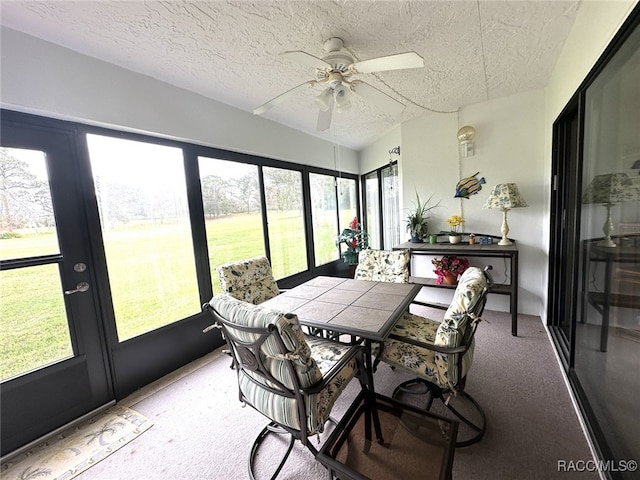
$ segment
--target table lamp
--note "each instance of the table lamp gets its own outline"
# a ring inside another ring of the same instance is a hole
[[[528,205],[521,195],[515,182],[495,185],[482,209],[501,209],[503,214],[503,220],[501,228],[502,239],[497,244],[503,246],[512,245],[512,242],[506,237],[509,231],[509,227],[507,221],[507,212],[513,208],[527,207]]]
[[[621,202],[637,200],[639,196],[638,188],[625,173],[615,173],[611,174],[604,174],[595,176],[583,194],[582,203],[587,204],[600,204],[606,207],[607,211],[606,219],[602,229],[605,237],[602,241],[598,242],[598,246],[609,247],[615,247],[616,245],[611,238],[613,230],[613,223],[611,217],[611,207]]]

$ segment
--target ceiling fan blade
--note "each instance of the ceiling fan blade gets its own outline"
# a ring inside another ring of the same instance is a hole
[[[332,68],[330,64],[319,58],[307,53],[303,51],[287,51],[280,54],[282,56],[288,59],[296,62],[304,66],[321,69]]]
[[[376,58],[354,63],[352,67],[355,73],[370,73],[382,71],[424,67],[424,61],[421,56],[414,52],[407,52],[399,54]]]
[[[314,80],[312,80],[299,85],[289,90],[274,98],[253,110],[253,114],[260,115],[264,113],[271,108],[283,102],[287,98],[300,89],[306,86],[312,86],[318,83]]]
[[[325,111],[320,109],[318,117],[316,131],[325,131],[330,127],[332,118],[333,108],[334,102],[332,97],[329,103],[329,108]]]
[[[405,106],[405,105],[383,92],[365,82],[359,81],[354,81],[352,84],[354,93],[358,94],[368,101],[393,115],[401,113]]]

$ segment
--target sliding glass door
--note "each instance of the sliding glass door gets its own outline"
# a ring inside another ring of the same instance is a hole
[[[637,478],[637,472],[630,462],[640,458],[640,405],[636,400],[640,395],[640,251],[640,97],[640,7],[636,10],[554,125],[554,148],[549,307],[549,322],[553,336],[601,458],[608,461],[602,471],[608,478],[623,479]]]

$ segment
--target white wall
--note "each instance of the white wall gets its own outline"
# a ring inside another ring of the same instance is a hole
[[[62,119],[177,139],[208,146],[333,169],[335,165],[333,144],[162,82],[83,55],[10,29],[1,28],[0,102],[4,108]],[[340,148],[340,163],[342,170],[352,173],[359,173],[357,152],[347,148]]]
[[[390,159],[389,151],[394,148],[401,145],[401,126],[397,125],[392,129],[373,143],[369,145],[359,152],[360,172],[362,174],[370,172],[388,163]],[[398,158],[394,156],[394,161]]]
[[[543,249],[542,224],[548,221],[549,212],[543,209],[544,185],[549,181],[544,176],[544,91],[537,90],[465,107],[456,114],[430,114],[402,124],[401,162],[400,173],[404,189],[402,203],[404,209],[414,207],[416,189],[423,201],[433,194],[433,203],[440,201],[441,206],[433,211],[430,231],[447,230],[446,218],[454,214],[461,214],[465,220],[463,231],[500,235],[501,212],[481,209],[492,188],[497,183],[516,182],[530,207],[509,211],[510,237],[516,239],[519,249],[519,312],[539,316],[542,299],[546,294],[542,277],[547,254]],[[456,185],[460,179],[477,173],[487,181],[482,190],[468,199],[454,199]],[[457,132],[462,125],[471,125],[476,129],[475,156],[459,159]],[[508,297],[491,296],[488,308],[508,311]],[[507,281],[509,273],[504,265],[493,260],[495,281],[500,282]],[[414,265],[414,270],[432,270],[431,266]]]

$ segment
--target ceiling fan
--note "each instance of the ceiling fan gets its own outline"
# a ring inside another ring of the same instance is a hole
[[[342,39],[333,36],[324,42],[325,57],[319,58],[303,51],[292,51],[282,52],[282,56],[305,66],[316,68],[316,79],[305,82],[281,94],[253,110],[254,114],[261,115],[298,91],[306,87],[313,87],[317,85],[325,85],[324,90],[314,99],[320,110],[316,127],[320,132],[328,129],[331,123],[332,112],[334,107],[339,112],[346,110],[351,106],[350,98],[352,93],[361,96],[368,101],[394,115],[402,111],[404,104],[364,81],[352,79],[352,75],[393,70],[424,67],[424,59],[415,52],[409,52],[354,62],[353,56],[345,49]]]

